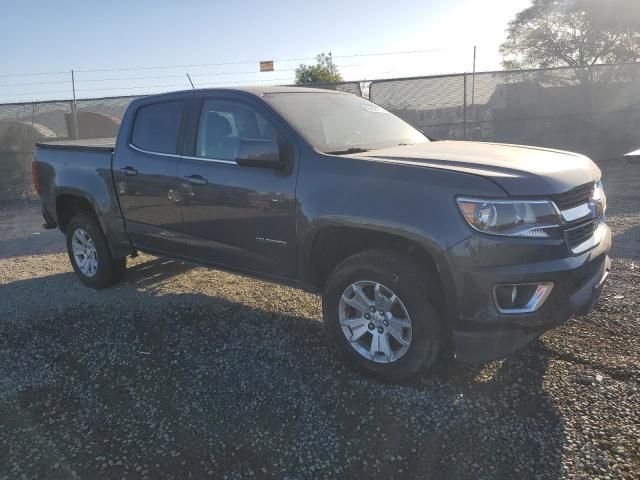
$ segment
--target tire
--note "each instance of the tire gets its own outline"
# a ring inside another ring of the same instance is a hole
[[[106,238],[95,215],[88,213],[79,213],[69,221],[66,230],[67,251],[74,270],[84,284],[95,289],[100,289],[108,287],[118,282],[124,275],[126,268],[126,257],[114,259],[108,246]],[[74,253],[74,245],[77,251],[83,251],[79,261]],[[81,260],[88,257],[90,261],[83,266]],[[86,247],[85,251],[78,247]],[[91,264],[94,268],[86,267]]]
[[[434,274],[407,255],[396,251],[379,249],[361,252],[346,259],[336,267],[327,280],[323,295],[323,314],[325,326],[329,336],[340,355],[359,370],[385,382],[401,382],[433,366],[437,361],[443,338],[442,320],[436,305],[441,296],[439,283]],[[363,305],[362,298],[357,296],[355,287],[361,288],[370,303],[364,308],[354,309],[351,304]],[[369,313],[369,318],[362,312],[382,304],[386,307]],[[380,337],[379,348],[366,348]],[[360,321],[368,322],[364,331]],[[381,295],[375,296],[376,284]],[[380,298],[380,304],[375,306],[375,298]],[[408,316],[410,328],[407,328],[406,316]],[[391,294],[398,298],[392,303]]]

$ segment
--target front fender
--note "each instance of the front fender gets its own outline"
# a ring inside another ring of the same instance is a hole
[[[399,237],[421,247],[433,260],[439,272],[446,300],[447,307],[455,305],[448,298],[456,298],[451,267],[444,252],[469,237],[473,232],[463,219],[455,200],[457,195],[476,195],[486,197],[503,197],[506,193],[494,182],[478,175],[426,167],[403,165],[357,158],[315,154],[304,158],[303,167],[300,172],[297,191],[298,203],[298,216],[297,221],[301,270],[300,275],[305,284],[313,284],[313,277],[311,257],[314,241],[322,230],[332,227],[347,227],[370,230]]]
[[[401,238],[410,241],[419,245],[433,257],[439,256],[444,250],[431,235],[414,227],[387,220],[375,218],[341,215],[326,215],[312,220],[307,225],[302,240],[301,249],[304,258],[302,264],[305,265],[309,263],[314,242],[320,232],[329,228],[337,227],[350,228],[361,230],[369,230],[373,232],[383,233]]]

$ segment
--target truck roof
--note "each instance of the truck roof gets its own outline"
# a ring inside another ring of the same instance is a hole
[[[181,95],[208,92],[239,92],[246,93],[261,97],[268,94],[283,93],[330,93],[343,95],[347,95],[348,93],[336,90],[295,86],[249,86],[245,87],[231,87],[201,88],[195,89],[174,91],[140,97],[132,101],[132,103],[142,102],[150,98],[165,97],[170,97],[176,95]]]
[[[224,90],[236,90],[243,91],[259,95],[263,94],[276,93],[329,93],[346,94],[346,92],[342,92],[337,90],[295,86],[253,86],[255,87],[224,88]],[[210,89],[213,90],[222,90],[220,89]]]
[[[182,92],[230,91],[237,91],[251,93],[257,95],[276,93],[299,93],[303,92],[310,93],[318,93],[322,92],[327,93],[333,93],[344,94],[345,92],[329,89],[314,88],[297,86],[248,86],[244,87],[229,87],[207,88],[201,88],[189,90],[183,90]]]
[[[304,87],[294,86],[251,86],[247,87],[233,87],[211,88],[196,89],[176,91],[153,95],[144,96],[136,99],[131,102],[133,104],[150,98],[197,93],[208,92],[243,92],[258,96],[262,96],[267,94],[284,93],[322,93],[347,94],[347,93],[334,90]],[[116,137],[111,138],[104,138],[73,140],[55,140],[36,143],[36,147],[50,149],[68,149],[87,150],[114,151],[115,147]]]

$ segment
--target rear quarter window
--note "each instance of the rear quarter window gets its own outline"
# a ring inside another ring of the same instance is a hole
[[[177,153],[177,146],[178,134],[183,107],[183,101],[172,101],[142,106],[137,110],[132,131],[131,142],[136,147],[153,152],[175,154]]]

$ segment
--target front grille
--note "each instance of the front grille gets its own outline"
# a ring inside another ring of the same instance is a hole
[[[561,211],[570,209],[588,202],[592,195],[594,188],[594,183],[589,183],[573,188],[573,189],[563,193],[555,195],[552,198],[556,205]]]
[[[598,225],[598,220],[593,220],[582,224],[576,227],[566,230],[566,236],[569,247],[573,250],[574,249],[592,237]]]

